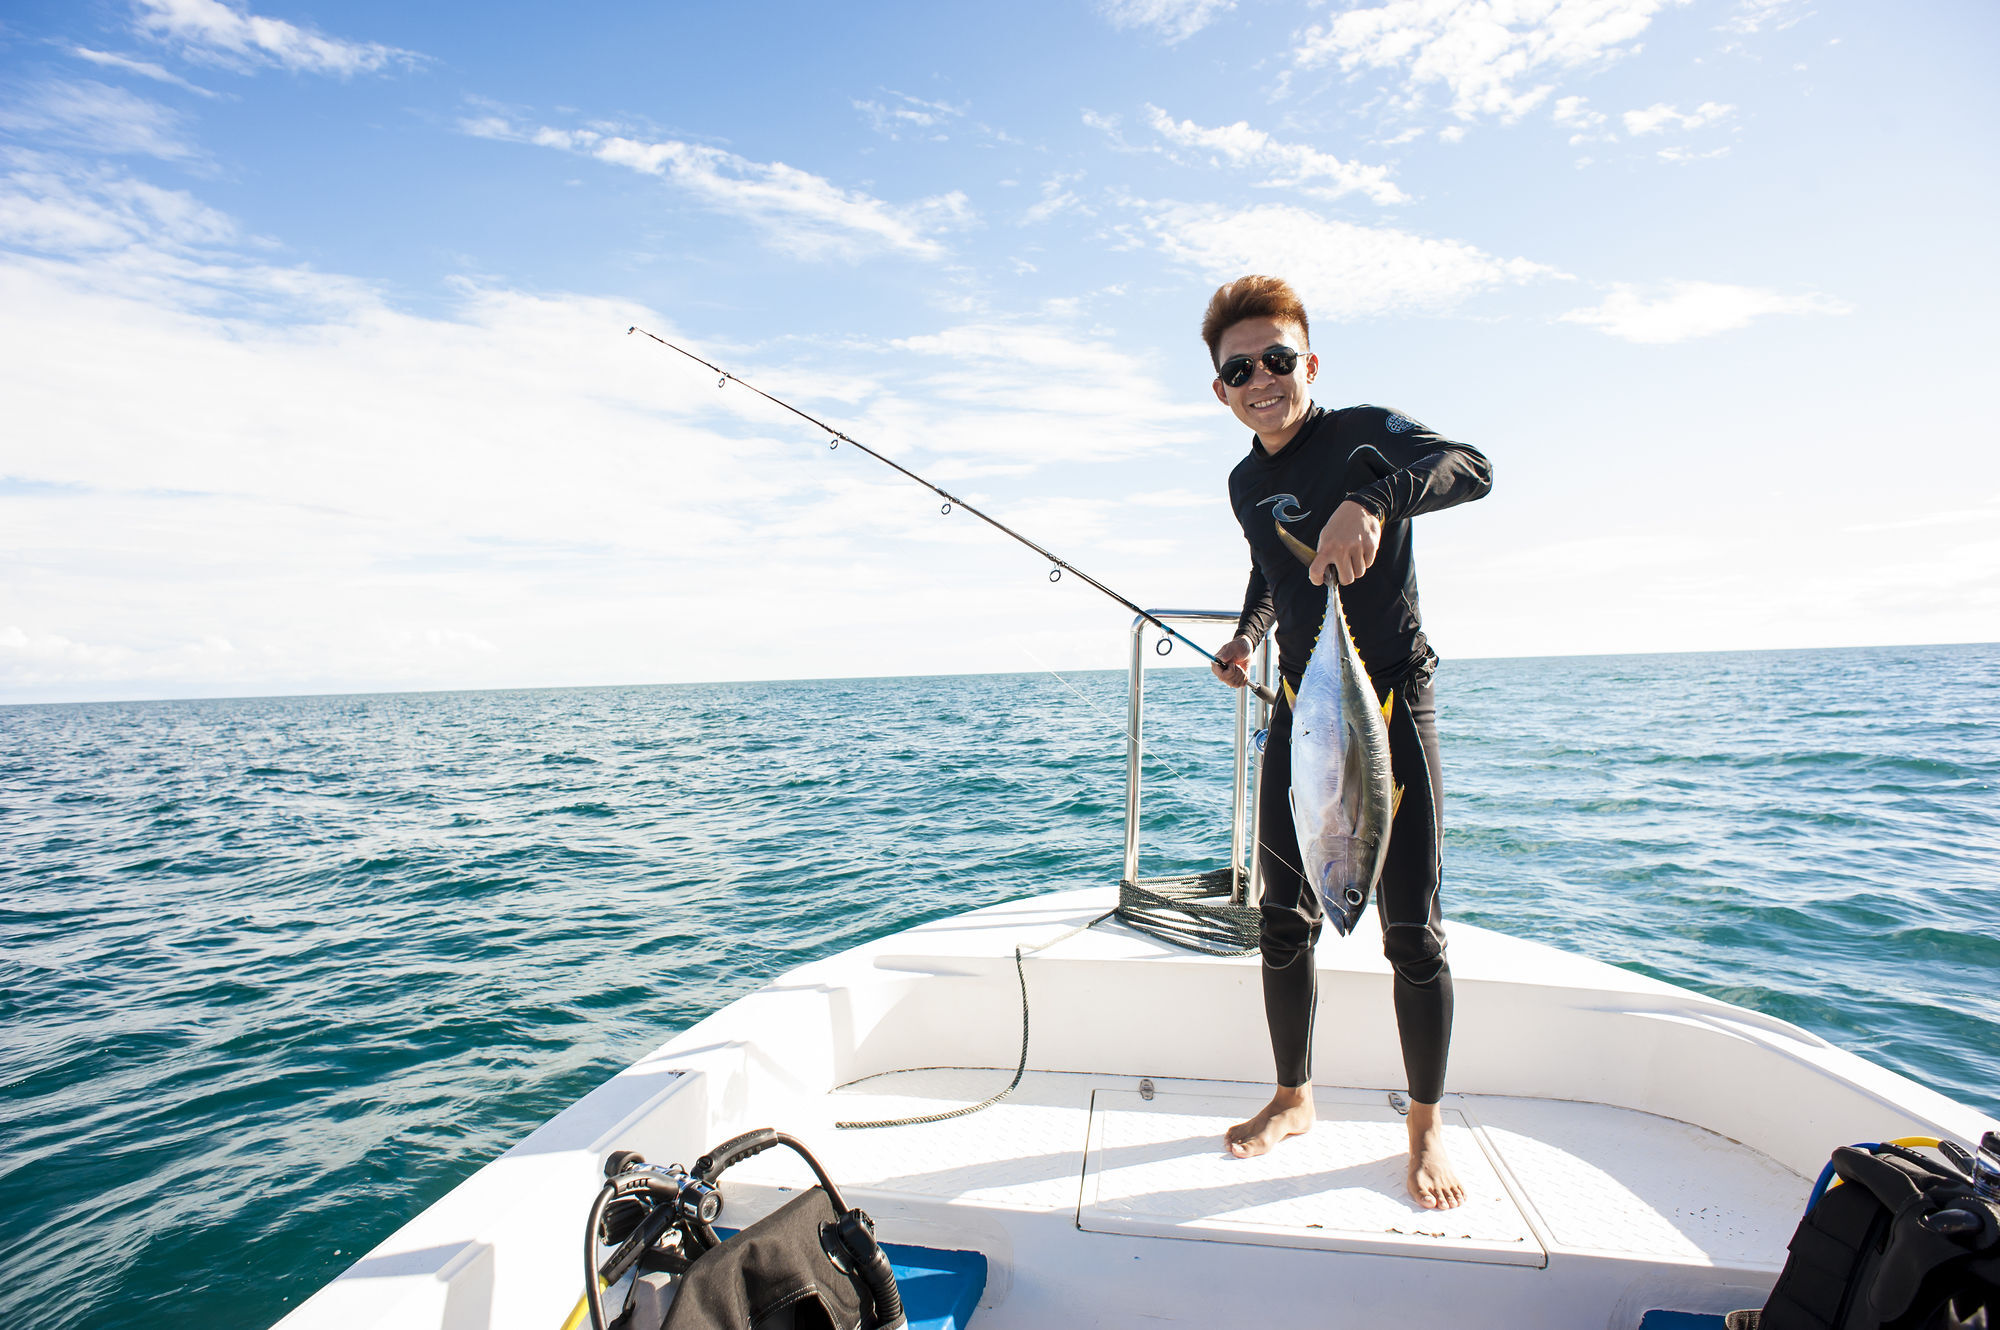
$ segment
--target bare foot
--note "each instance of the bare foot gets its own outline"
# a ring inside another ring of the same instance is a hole
[[[1464,1188],[1452,1168],[1445,1151],[1439,1105],[1411,1101],[1407,1119],[1410,1157],[1406,1178],[1407,1189],[1416,1203],[1426,1209],[1452,1209],[1465,1202]]]
[[[1268,1105],[1253,1117],[1228,1129],[1224,1136],[1228,1152],[1237,1158],[1248,1158],[1264,1154],[1283,1139],[1309,1131],[1315,1119],[1309,1084],[1291,1089],[1279,1087]]]

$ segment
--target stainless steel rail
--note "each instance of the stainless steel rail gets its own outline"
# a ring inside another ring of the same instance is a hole
[[[1245,850],[1258,843],[1257,795],[1260,779],[1251,743],[1252,732],[1268,725],[1270,708],[1245,688],[1236,692],[1235,742],[1231,814],[1230,881],[1233,902],[1256,905],[1261,895],[1258,856]],[[1138,883],[1140,809],[1143,748],[1144,683],[1150,624],[1143,616],[1133,621],[1127,732],[1127,776],[1123,881]],[[1234,611],[1148,610],[1155,619],[1235,624],[1240,616]],[[1249,664],[1252,680],[1271,685],[1274,665],[1268,637],[1252,654]]]

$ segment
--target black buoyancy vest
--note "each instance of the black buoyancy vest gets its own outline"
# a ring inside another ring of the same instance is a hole
[[[1846,1184],[1829,1189],[1802,1219],[1790,1243],[1788,1259],[1760,1316],[1730,1322],[1763,1330],[1968,1330],[1976,1326],[2000,1330],[2000,1201],[1979,1191],[1968,1174],[1948,1161],[1937,1161],[1898,1146],[1846,1147],[1834,1151],[1833,1167]]]

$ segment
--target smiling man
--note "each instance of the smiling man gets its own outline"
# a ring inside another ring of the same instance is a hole
[[[1379,698],[1393,698],[1388,717],[1393,781],[1401,790],[1377,894],[1409,1093],[1407,1187],[1424,1208],[1457,1207],[1465,1196],[1445,1152],[1439,1114],[1452,1021],[1452,991],[1439,898],[1442,794],[1432,681],[1436,660],[1422,629],[1411,545],[1411,518],[1481,497],[1490,490],[1490,467],[1482,454],[1380,406],[1321,409],[1309,397],[1320,363],[1310,350],[1308,317],[1294,289],[1277,277],[1245,276],[1215,291],[1201,329],[1217,372],[1213,391],[1255,437],[1229,479],[1230,501],[1251,548],[1252,566],[1236,637],[1218,653],[1217,677],[1238,688],[1248,681],[1241,664],[1275,622],[1282,674],[1296,689],[1327,607],[1326,577],[1340,583],[1347,623]],[[1255,1156],[1312,1127],[1311,1042],[1317,996],[1314,951],[1326,910],[1302,871],[1290,803],[1292,710],[1282,699],[1271,717],[1260,782],[1261,949],[1265,1005],[1276,1065],[1276,1093],[1264,1110],[1226,1133],[1231,1153]],[[1280,526],[1317,552],[1309,568],[1287,548]]]

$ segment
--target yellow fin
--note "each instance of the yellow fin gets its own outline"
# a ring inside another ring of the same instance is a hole
[[[1393,687],[1382,703],[1380,709],[1385,725],[1389,722],[1393,706],[1395,695]]]
[[[1400,803],[1405,791],[1405,787],[1397,784],[1393,789],[1391,822],[1393,822],[1397,812],[1400,807]]]
[[[1316,557],[1316,551],[1293,535],[1280,523],[1274,522],[1274,526],[1281,540],[1292,553],[1303,562],[1310,565]]]
[[[1282,689],[1285,700],[1288,705],[1293,705],[1296,701],[1296,692],[1289,680],[1282,681]]]

